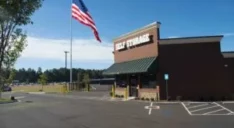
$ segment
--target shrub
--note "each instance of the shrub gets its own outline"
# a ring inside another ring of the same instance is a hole
[[[232,93],[230,97],[232,101],[233,99],[234,101],[234,93],[233,94]]]
[[[168,101],[172,100],[171,99],[170,95],[169,97],[168,95]]]
[[[136,96],[135,100],[139,100],[141,98],[137,97]]]
[[[213,96],[210,96],[209,99],[209,101],[214,101],[215,100]]]
[[[143,97],[141,97],[141,100],[145,100],[145,98]]]
[[[112,92],[109,93],[111,97],[113,94]]]
[[[149,98],[146,98],[147,101],[149,101]]]
[[[221,99],[221,101],[224,101],[228,99],[226,96],[222,96]]]
[[[153,98],[151,98],[151,101],[155,101],[155,99]]]
[[[11,96],[11,100],[14,101],[15,99],[15,97],[13,96]]]
[[[181,101],[182,100],[182,96],[178,96],[177,95],[176,100]]]
[[[202,97],[199,98],[200,101],[204,101],[204,98]]]

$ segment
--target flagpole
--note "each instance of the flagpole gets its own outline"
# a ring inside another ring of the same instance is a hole
[[[73,32],[72,34],[72,13],[70,12],[71,15],[70,20],[70,35],[71,33],[70,37],[71,35],[70,40],[70,82],[69,91],[72,83],[72,38],[73,40],[72,36]],[[73,0],[71,0],[71,5],[69,6],[72,6]],[[70,8],[71,10],[71,7]]]

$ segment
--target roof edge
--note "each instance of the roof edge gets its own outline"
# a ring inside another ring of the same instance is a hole
[[[157,21],[155,22],[154,22],[145,26],[138,29],[132,31],[125,34],[123,34],[118,37],[113,39],[113,42],[115,42],[119,40],[124,39],[130,36],[135,35],[139,33],[147,30],[156,27],[154,28],[159,28],[161,24],[161,23]]]
[[[222,56],[225,58],[234,58],[234,51],[225,51],[221,52]]]
[[[195,43],[206,43],[210,42],[208,43],[220,42],[221,40],[224,36],[222,35],[216,35],[212,36],[200,36],[188,37],[172,38],[168,38],[160,39],[159,42],[160,45],[173,44],[180,44]]]
[[[183,37],[169,38],[164,38],[159,40],[168,40],[181,39],[185,39],[198,38],[206,38],[219,37],[225,37],[222,35],[213,35],[209,36],[195,36],[187,37]]]
[[[228,53],[234,54],[234,51],[223,51],[220,53],[225,53],[223,54]]]

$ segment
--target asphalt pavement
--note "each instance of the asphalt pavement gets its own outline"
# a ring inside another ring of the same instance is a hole
[[[97,95],[94,93],[91,98],[83,98],[86,96],[83,92],[80,97],[79,93],[75,94],[66,95],[48,94],[36,95],[21,93],[14,93],[13,95],[21,102],[0,105],[0,128],[118,128],[122,127],[127,128],[234,128],[234,115],[227,115],[233,111],[234,111],[234,103],[224,104],[218,103],[220,106],[215,107],[216,103],[207,105],[191,103],[161,104],[146,102],[131,101],[109,100],[107,98],[103,101],[103,95]],[[227,113],[225,115],[202,115],[206,113],[211,113],[217,111],[212,108],[219,110],[224,109],[222,114]],[[193,114],[201,114],[199,115],[192,115],[188,113],[192,111]],[[5,98],[11,94],[4,94]],[[199,112],[200,110],[205,111],[204,113]],[[207,109],[204,108],[206,105]],[[200,105],[200,109],[198,105]]]

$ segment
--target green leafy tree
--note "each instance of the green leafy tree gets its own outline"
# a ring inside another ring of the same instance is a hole
[[[4,69],[8,69],[8,70],[14,65],[16,61],[19,57],[21,53],[27,45],[26,37],[27,37],[25,32],[23,32],[22,27],[28,24],[32,24],[33,23],[30,17],[32,16],[32,15],[36,10],[40,8],[43,0],[0,0],[0,75],[2,75],[3,68]],[[3,86],[3,81],[0,81],[0,88],[2,84]]]
[[[85,73],[82,81],[86,84],[89,84],[90,80],[89,75],[88,73]]]
[[[43,91],[43,86],[47,84],[47,82],[48,78],[47,78],[46,74],[42,73],[44,74],[41,74],[38,80],[38,82],[42,85],[42,89]]]
[[[16,70],[14,69],[13,68],[10,72],[10,74],[7,80],[7,83],[10,84],[12,83],[15,78],[16,74]]]
[[[38,82],[37,80],[39,79],[41,74],[45,73],[48,79],[48,82],[69,82],[70,75],[69,71],[70,71],[69,69],[65,70],[64,68],[55,69],[48,69],[44,71],[43,72],[41,68],[36,69],[38,70],[30,69],[31,68],[25,69],[24,68],[16,70],[16,73],[15,80],[19,80],[20,83],[29,81],[27,82],[33,83]],[[79,79],[80,82],[83,82],[83,79],[85,74],[89,74],[89,78],[92,79],[96,79],[103,78],[102,71],[104,70],[90,70],[90,71],[86,69],[74,68],[73,71],[73,82],[78,82],[78,79]],[[4,70],[4,76],[8,76],[9,76],[10,72],[11,71]],[[78,73],[79,73],[79,77],[78,77]],[[66,72],[66,73],[63,72],[67,71]],[[5,77],[7,78],[9,77]]]

